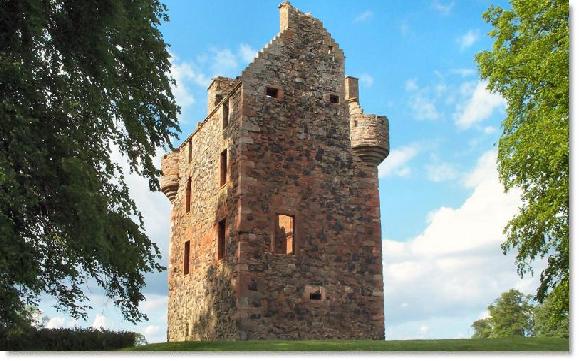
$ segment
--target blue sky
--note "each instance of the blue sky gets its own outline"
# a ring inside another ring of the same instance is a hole
[[[463,1],[441,0],[403,1],[295,1],[291,4],[321,19],[346,54],[346,74],[360,78],[360,103],[367,113],[384,114],[390,119],[391,156],[379,166],[385,294],[386,339],[471,337],[470,323],[484,315],[487,305],[507,289],[514,287],[526,292],[533,292],[537,280],[517,278],[512,255],[501,255],[502,229],[520,203],[517,192],[505,195],[497,179],[495,166],[496,146],[504,113],[504,101],[500,96],[487,92],[485,83],[480,81],[474,58],[478,51],[491,48],[492,43],[487,34],[490,28],[481,18],[491,2],[480,0]],[[182,110],[180,118],[183,140],[206,114],[206,88],[213,75],[237,76],[250,61],[254,54],[279,32],[278,1],[184,1],[168,0],[170,21],[161,28],[172,54],[173,74],[177,81],[175,93]],[[92,325],[118,329],[133,329],[145,334],[149,341],[164,341],[166,325],[166,277],[165,273],[148,276],[147,300],[141,308],[149,314],[150,321],[135,325],[124,322],[109,300],[99,295],[96,287],[87,286],[94,307],[87,321],[77,321],[80,326]],[[132,194],[143,212],[148,233],[158,243],[167,259],[169,230],[169,202],[161,193],[148,193],[147,182],[130,175],[128,181]],[[52,327],[73,325],[75,321],[51,308],[51,301],[45,298],[40,306]],[[507,6],[506,2],[496,1],[496,5]]]

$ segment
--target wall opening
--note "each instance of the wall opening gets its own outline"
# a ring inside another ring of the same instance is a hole
[[[227,101],[223,103],[222,110],[223,128],[226,128],[228,124],[229,110],[228,102]]]
[[[184,245],[184,252],[183,265],[184,275],[185,275],[189,274],[190,258],[190,241],[186,241]]]
[[[221,94],[217,94],[215,97],[215,101],[214,105],[216,105],[220,103],[223,98],[223,95]]]
[[[190,211],[191,197],[191,177],[189,177],[187,181],[186,191],[185,204],[186,202],[185,207],[187,213],[191,212]]]
[[[191,163],[192,159],[192,141],[190,138],[188,141],[188,162]]]
[[[322,300],[322,295],[320,290],[316,290],[315,292],[310,293],[310,300]]]
[[[222,219],[218,224],[217,246],[217,259],[219,260],[223,259],[223,258],[225,254],[225,247],[226,225],[226,219]]]
[[[227,180],[227,150],[223,150],[221,153],[220,158],[220,186],[226,185],[225,184]]]
[[[278,98],[279,96],[279,90],[278,88],[270,87],[266,87],[266,96],[274,98]]]
[[[330,94],[330,102],[333,103],[339,103],[339,96],[338,96],[334,94]]]
[[[185,336],[188,337],[189,335],[189,323],[187,323],[189,322],[185,323]]]
[[[295,249],[294,238],[294,217],[290,215],[278,214],[276,218],[275,232],[274,247],[273,253],[280,254],[285,254],[289,255],[294,254]]]

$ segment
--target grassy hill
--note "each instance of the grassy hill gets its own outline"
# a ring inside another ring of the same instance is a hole
[[[569,352],[569,340],[558,338],[520,338],[486,339],[482,340],[464,339],[379,341],[363,340],[337,340],[285,341],[281,340],[253,341],[221,341],[211,342],[207,341],[160,343],[150,344],[129,349],[129,351],[565,351]]]

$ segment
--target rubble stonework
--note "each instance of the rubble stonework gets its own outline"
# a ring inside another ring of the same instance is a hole
[[[357,78],[345,77],[343,52],[320,21],[284,2],[280,6],[280,32],[236,79],[217,77],[208,88],[208,116],[178,150],[166,156],[162,163],[162,190],[172,202],[169,272],[168,341],[228,339],[384,339],[384,323],[381,236],[377,165],[389,154],[387,117],[364,114],[359,104]],[[225,170],[222,164],[227,153]]]

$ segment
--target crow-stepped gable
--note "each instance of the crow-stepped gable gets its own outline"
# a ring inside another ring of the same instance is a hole
[[[358,79],[345,76],[343,52],[319,20],[285,2],[280,5],[280,31],[236,80],[217,76],[208,87],[208,116],[177,150],[165,156],[162,163],[161,189],[172,202],[169,274],[168,341],[228,339],[384,339],[384,326],[381,233],[377,166],[389,153],[387,117],[365,114],[359,104]]]

